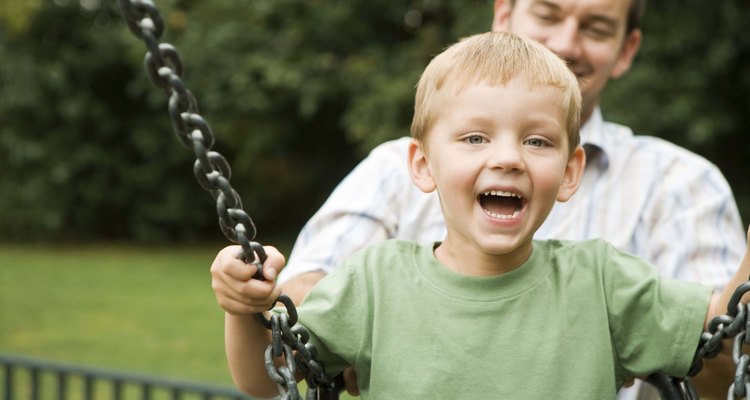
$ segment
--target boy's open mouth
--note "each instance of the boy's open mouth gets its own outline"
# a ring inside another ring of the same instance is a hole
[[[517,193],[502,191],[496,191],[494,190],[482,193],[478,196],[478,200],[481,207],[486,214],[497,219],[512,219],[517,218],[527,201],[527,200]]]

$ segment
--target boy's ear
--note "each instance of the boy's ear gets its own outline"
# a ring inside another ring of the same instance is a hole
[[[509,31],[509,23],[510,17],[512,10],[512,0],[494,0],[494,13],[492,23],[492,30],[496,32],[505,31]]]
[[[579,145],[574,151],[568,160],[561,185],[558,194],[557,201],[564,202],[570,199],[577,190],[585,167],[585,153],[583,147]]]
[[[415,185],[421,190],[426,193],[432,192],[436,189],[436,185],[429,167],[427,157],[420,143],[415,140],[411,140],[408,150],[408,164],[410,176]]]

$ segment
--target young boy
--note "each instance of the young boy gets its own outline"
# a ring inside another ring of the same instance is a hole
[[[443,241],[426,247],[411,242],[392,240],[365,249],[319,283],[298,310],[300,323],[309,330],[327,371],[334,375],[349,365],[354,365],[362,398],[414,398],[591,399],[613,398],[618,388],[629,378],[659,372],[681,377],[687,372],[706,321],[723,312],[733,289],[750,276],[750,259],[747,252],[738,273],[720,298],[705,287],[680,281],[661,280],[654,267],[601,241],[532,241],[533,235],[557,201],[567,201],[576,191],[585,162],[578,135],[581,98],[578,83],[563,62],[542,46],[508,33],[485,33],[462,40],[434,58],[418,83],[408,165],[413,182],[424,192],[438,191],[448,233]],[[220,305],[226,310],[226,352],[234,380],[241,389],[255,396],[275,396],[276,386],[265,374],[263,354],[269,343],[268,333],[252,315],[266,310],[280,293],[273,281],[284,258],[271,247],[264,271],[268,281],[251,280],[254,270],[235,258],[235,246],[222,250],[212,265],[213,287]]]

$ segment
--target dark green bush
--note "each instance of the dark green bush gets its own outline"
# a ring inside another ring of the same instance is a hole
[[[198,99],[201,112],[217,135],[217,148],[233,165],[232,181],[261,235],[296,232],[345,173],[378,142],[408,134],[414,84],[430,57],[461,36],[490,29],[492,1],[253,0],[157,1],[168,29],[162,40],[177,46],[187,67],[183,78]],[[0,200],[0,241],[116,240],[165,241],[220,239],[212,198],[199,187],[192,175],[193,152],[181,146],[171,131],[164,92],[150,85],[141,64],[146,48],[128,30],[111,2],[27,1],[18,7],[0,6]],[[739,0],[728,0],[707,8],[703,2],[669,0],[649,3],[644,24],[645,40],[633,71],[612,84],[603,102],[607,118],[630,125],[638,132],[661,136],[697,152],[719,165],[732,184],[746,222],[750,216],[750,190],[742,176],[750,169],[750,145],[743,132],[750,119],[750,37],[741,30],[749,5]]]

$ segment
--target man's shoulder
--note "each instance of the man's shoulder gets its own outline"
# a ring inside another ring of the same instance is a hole
[[[629,149],[628,158],[633,159],[633,156],[645,156],[651,158],[657,158],[664,164],[669,164],[676,163],[704,169],[716,169],[716,166],[706,158],[690,150],[662,138],[647,134],[640,134],[634,133],[632,129],[624,125],[612,122],[606,121],[601,125],[605,135],[613,139],[613,144],[616,150]]]
[[[409,137],[401,137],[401,138],[390,140],[382,143],[374,147],[369,153],[368,157],[398,157],[405,158],[411,138]]]
[[[408,147],[411,139],[408,137],[400,138],[384,142],[371,149],[368,155],[362,160],[358,166],[359,169],[365,169],[370,170],[374,169],[381,175],[387,175],[399,170],[405,174],[407,173],[406,162],[408,154]]]

